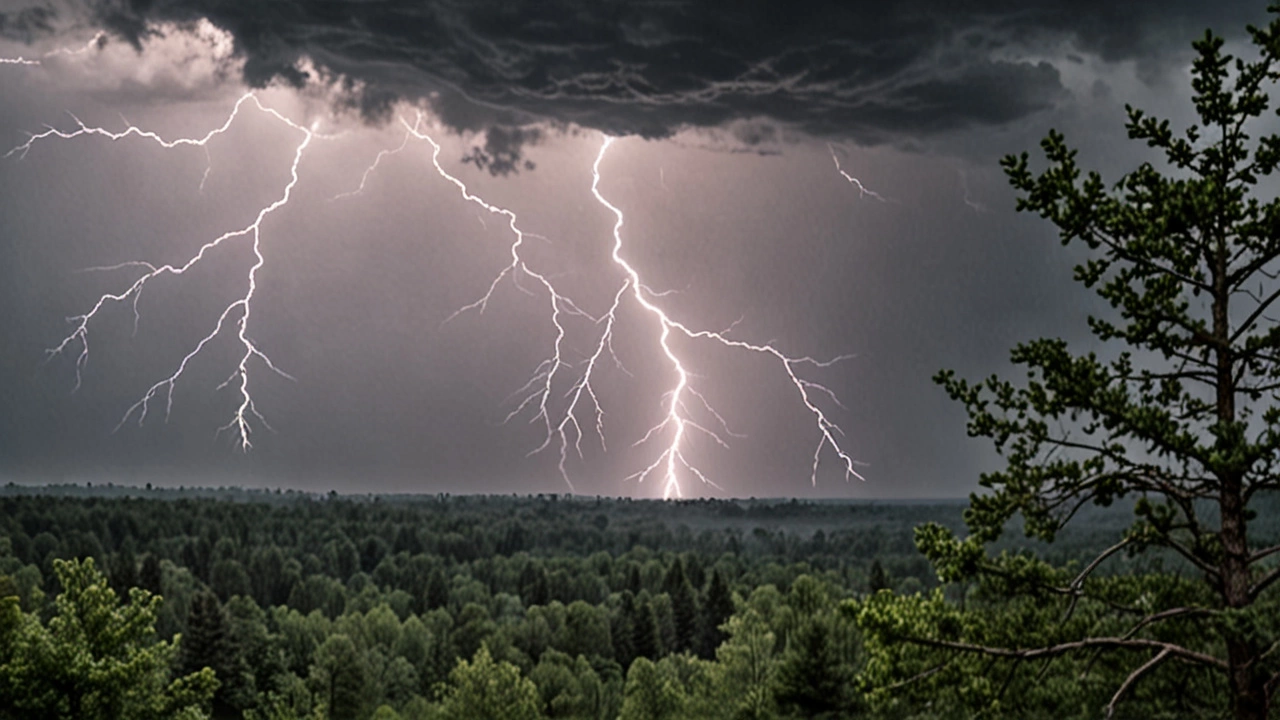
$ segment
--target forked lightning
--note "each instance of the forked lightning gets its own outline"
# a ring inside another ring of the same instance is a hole
[[[70,132],[50,127],[9,151],[6,156],[25,157],[36,143],[53,138],[68,140],[83,136],[102,136],[114,141],[135,137],[152,141],[167,149],[188,146],[203,147],[230,128],[246,103],[253,103],[258,109],[300,133],[302,138],[295,149],[289,180],[278,199],[261,209],[251,223],[245,227],[227,232],[205,243],[182,265],[156,265],[143,261],[130,261],[106,267],[88,268],[93,271],[133,268],[146,271],[121,292],[102,295],[88,311],[68,319],[74,329],[60,343],[46,351],[51,358],[78,346],[75,389],[80,388],[83,369],[89,358],[89,328],[107,306],[128,301],[132,305],[136,327],[140,319],[138,302],[147,283],[163,275],[181,275],[195,266],[211,252],[228,242],[247,237],[255,260],[248,270],[245,294],[224,307],[213,328],[179,362],[171,374],[150,386],[140,399],[128,408],[117,425],[117,430],[133,417],[141,424],[145,422],[153,401],[164,395],[166,421],[171,413],[174,388],[193,359],[234,319],[236,336],[244,351],[231,374],[218,388],[235,387],[240,399],[230,421],[218,431],[231,433],[237,446],[245,452],[251,448],[252,419],[269,428],[253,401],[249,386],[251,361],[257,357],[268,368],[289,379],[247,335],[252,301],[257,289],[257,275],[265,261],[261,248],[261,225],[269,215],[286,204],[299,180],[298,167],[305,151],[316,136],[313,129],[296,124],[277,111],[262,104],[255,94],[247,93],[240,98],[222,124],[202,137],[167,140],[157,134],[132,125],[119,132],[88,126],[73,116],[78,127]]]
[[[689,475],[714,486],[714,482],[688,457],[688,433],[700,431],[727,448],[728,425],[691,383],[691,372],[671,342],[673,334],[775,358],[813,419],[817,438],[810,480],[815,483],[823,451],[829,448],[839,460],[847,477],[861,478],[855,462],[840,444],[841,431],[820,405],[839,402],[829,388],[800,376],[802,367],[825,368],[850,356],[824,361],[784,354],[772,344],[756,344],[729,337],[728,331],[698,330],[673,317],[658,303],[662,295],[651,290],[636,267],[626,260],[622,235],[624,212],[601,193],[601,165],[614,139],[606,136],[592,165],[591,194],[613,216],[611,260],[621,279],[608,308],[597,316],[587,312],[560,290],[547,273],[529,266],[523,253],[526,238],[537,237],[519,227],[514,211],[493,205],[476,195],[440,164],[441,145],[424,131],[421,112],[413,123],[402,120],[406,134],[398,147],[382,151],[362,174],[358,187],[333,199],[362,194],[370,176],[387,156],[402,152],[411,140],[427,142],[431,148],[430,162],[436,173],[456,187],[462,199],[503,218],[514,237],[510,247],[510,259],[476,300],[458,309],[445,322],[471,310],[484,312],[502,280],[509,278],[525,293],[545,295],[551,336],[548,355],[517,394],[519,398],[507,419],[528,415],[545,430],[545,438],[529,455],[557,446],[559,472],[572,489],[568,465],[571,453],[582,456],[581,442],[590,428],[605,449],[604,409],[592,383],[607,359],[622,367],[612,348],[623,304],[632,302],[652,319],[657,351],[674,373],[673,383],[662,396],[663,418],[634,444],[638,446],[665,436],[666,442],[651,464],[628,477],[639,481],[661,474],[664,498],[683,496],[682,476]],[[323,136],[264,105],[254,93],[242,95],[222,124],[201,137],[169,139],[132,125],[119,132],[88,126],[73,116],[76,126],[72,131],[49,127],[9,151],[5,157],[26,157],[39,142],[96,136],[118,141],[131,138],[152,141],[169,150],[189,145],[207,150],[208,143],[231,127],[247,103],[299,133],[288,180],[276,200],[261,208],[251,224],[208,240],[180,265],[159,265],[137,260],[89,269],[96,271],[134,269],[142,273],[121,291],[102,295],[86,312],[68,319],[74,329],[47,353],[52,357],[78,350],[74,363],[78,390],[89,355],[89,328],[111,304],[130,303],[136,327],[141,318],[138,303],[147,283],[164,275],[182,275],[227,242],[247,241],[255,259],[245,274],[245,293],[224,307],[210,331],[181,358],[172,373],[151,385],[124,413],[116,429],[132,419],[142,425],[162,395],[166,421],[172,410],[174,390],[192,360],[231,325],[243,351],[222,388],[232,387],[239,399],[231,418],[218,432],[230,432],[238,449],[249,451],[255,425],[268,427],[250,392],[251,367],[255,360],[285,378],[293,378],[276,366],[249,336],[249,323],[260,270],[264,265],[262,225],[270,215],[288,203],[299,180],[299,166],[312,141]],[[566,317],[584,318],[596,329],[591,356],[577,366],[565,359]],[[843,171],[833,150],[837,170],[863,193],[883,202],[882,198]],[[533,290],[525,287],[520,280],[531,281]],[[20,59],[6,62],[39,63]]]

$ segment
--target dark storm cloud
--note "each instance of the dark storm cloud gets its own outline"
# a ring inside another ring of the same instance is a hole
[[[902,145],[939,132],[1010,123],[1058,104],[1066,93],[1053,64],[1028,58],[1062,53],[1063,45],[1113,61],[1138,60],[1153,74],[1170,48],[1185,49],[1186,39],[1209,25],[1234,31],[1263,14],[1260,3],[1085,0],[1078,2],[916,0],[908,2],[825,1],[765,2],[607,2],[596,0],[525,1],[353,0],[84,0],[95,20],[138,47],[157,23],[208,20],[233,34],[247,83],[259,87],[277,78],[299,85],[306,79],[299,64],[305,57],[345,88],[345,101],[373,118],[384,118],[396,99],[429,100],[444,122],[457,129],[482,130],[547,122],[578,125],[614,134],[665,137],[680,129],[723,126],[734,121],[765,120],[814,137]],[[520,144],[532,139],[508,132],[472,157],[497,173],[520,167]],[[0,21],[14,26],[41,22],[42,15],[29,9],[0,15]]]
[[[38,36],[53,32],[53,21],[57,14],[50,7],[28,7],[17,11],[7,12],[0,12],[0,38],[12,38],[26,41],[30,41]]]

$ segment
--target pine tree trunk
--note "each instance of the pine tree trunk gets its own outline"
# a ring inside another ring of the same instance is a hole
[[[1222,597],[1227,608],[1243,609],[1251,605],[1249,557],[1242,473],[1229,467],[1219,471],[1220,539],[1223,557],[1219,566]],[[1216,352],[1216,416],[1223,428],[1236,421],[1235,402],[1236,391],[1234,354],[1230,345],[1231,331],[1228,308],[1231,297],[1226,283],[1228,262],[1226,243],[1220,236],[1216,242],[1214,270],[1213,336],[1220,344]],[[1251,638],[1238,636],[1231,630],[1226,639],[1229,682],[1234,717],[1238,720],[1267,720],[1269,700],[1265,678],[1258,668],[1259,653]],[[1223,432],[1218,442],[1223,459],[1232,455],[1232,433]]]
[[[1226,607],[1234,609],[1243,609],[1252,604],[1249,591],[1248,545],[1245,530],[1245,510],[1239,477],[1225,477],[1220,497],[1221,523],[1221,539],[1223,548],[1222,573],[1222,592]],[[1229,635],[1226,639],[1229,679],[1234,715],[1239,720],[1267,720],[1269,699],[1266,687],[1266,678],[1258,667],[1259,651],[1255,646],[1252,638]]]

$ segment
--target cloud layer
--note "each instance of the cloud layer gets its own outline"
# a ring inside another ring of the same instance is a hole
[[[427,101],[446,124],[463,131],[543,123],[570,124],[618,135],[666,137],[679,130],[749,123],[740,140],[748,146],[772,135],[758,130],[761,122],[803,135],[868,144],[908,144],[944,132],[1012,123],[1061,102],[1066,92],[1052,59],[1088,52],[1113,62],[1136,60],[1154,71],[1208,25],[1233,34],[1264,15],[1255,2],[1010,0],[870,2],[863,0],[609,2],[597,0],[384,0],[376,3],[359,0],[80,0],[83,16],[141,49],[156,25],[207,20],[233,35],[246,82],[257,87],[278,79],[302,85],[308,66],[340,85],[344,100],[371,118],[384,117],[396,100]],[[53,25],[59,9],[40,5],[0,14],[0,31],[15,38]],[[474,158],[497,172],[519,166],[519,147],[531,136],[507,132]]]

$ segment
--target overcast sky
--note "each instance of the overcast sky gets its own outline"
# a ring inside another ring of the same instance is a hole
[[[678,454],[715,485],[676,461],[684,495],[896,498],[963,496],[999,461],[983,442],[966,438],[963,413],[930,380],[943,367],[972,378],[1010,371],[1008,349],[1019,340],[1058,335],[1087,348],[1086,315],[1105,311],[1069,280],[1079,252],[1059,246],[1053,227],[1019,214],[997,164],[1001,154],[1031,150],[1051,126],[1063,130],[1086,164],[1114,179],[1149,156],[1124,138],[1125,102],[1186,122],[1191,41],[1211,26],[1243,50],[1244,25],[1267,20],[1261,2],[739,2],[305,2],[246,0],[0,0],[0,153],[47,129],[140,127],[166,140],[201,137],[223,126],[246,91],[278,118],[246,100],[232,123],[202,146],[165,147],[147,137],[45,137],[0,163],[0,480],[271,486],[362,492],[563,492],[558,433],[575,387],[590,366],[605,438],[595,436],[595,405],[578,404],[582,458],[569,428],[568,479],[577,493],[661,497],[675,421],[637,445],[668,413],[678,374],[660,344],[661,319],[630,294],[627,271],[612,258],[614,214],[592,194],[592,169],[606,134],[619,137],[601,159],[598,192],[624,214],[621,256],[648,288],[639,296],[682,325],[795,357],[853,356],[830,367],[794,365],[798,378],[827,387],[841,403],[813,389],[809,401],[844,432],[832,435],[865,480],[846,479],[844,458],[825,442],[810,480],[822,427],[777,357],[674,333],[668,345],[690,377],[677,413],[687,427]],[[253,235],[227,239],[184,273],[148,279],[135,303],[106,301],[85,327],[88,349],[76,388],[82,337],[46,359],[104,294],[124,294],[147,267],[81,272],[132,261],[181,267],[207,242],[250,225],[288,191],[288,201],[262,217],[246,337],[292,380],[275,373],[256,355],[246,363],[248,391],[268,426],[250,414],[252,450],[242,453],[226,426],[242,402],[236,370],[245,349],[237,334],[255,260]],[[512,259],[508,221],[469,201],[432,167],[432,145],[404,133],[420,112],[443,167],[487,202],[516,213],[524,270],[500,280],[483,312],[451,313],[481,298]],[[222,330],[185,364],[165,422],[166,388],[114,432],[122,417],[211,333],[230,304]],[[556,348],[556,321],[565,329],[544,420],[522,390]],[[610,352],[591,365],[619,289]],[[535,272],[563,296],[559,311]]]

